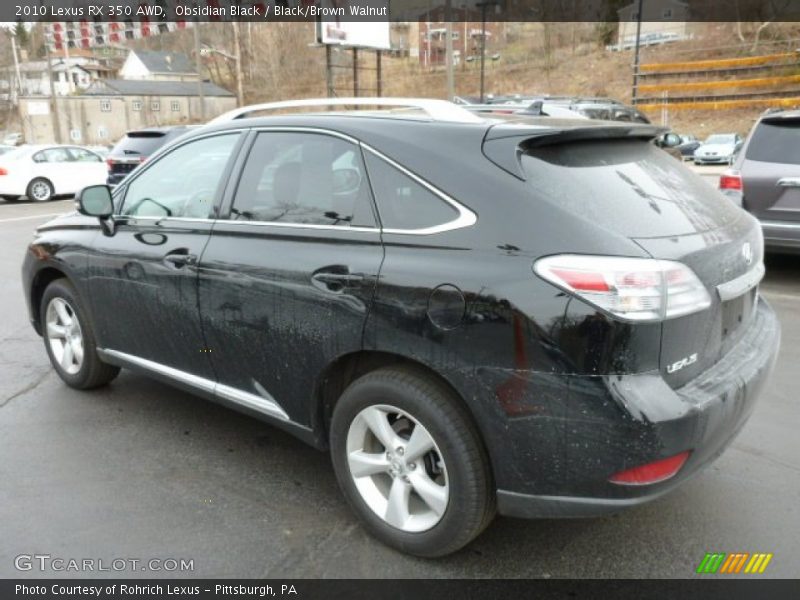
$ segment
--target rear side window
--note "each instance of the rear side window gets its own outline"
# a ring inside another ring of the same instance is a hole
[[[768,162],[800,165],[800,119],[797,120],[777,122],[763,121],[756,127],[746,152],[746,159],[750,160]]]
[[[312,133],[266,132],[259,134],[251,149],[236,192],[230,219],[235,220],[341,226],[374,226],[369,187],[359,146],[334,136]]]
[[[409,176],[380,158],[368,152],[365,155],[370,178],[383,228],[407,230],[424,229],[444,224],[456,219],[459,214],[455,208]]]

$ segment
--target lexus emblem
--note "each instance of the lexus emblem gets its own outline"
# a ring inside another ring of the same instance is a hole
[[[744,259],[747,265],[751,264],[753,257],[752,247],[749,242],[745,242],[742,247],[741,252]]]

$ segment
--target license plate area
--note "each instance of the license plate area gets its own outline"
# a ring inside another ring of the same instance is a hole
[[[737,341],[745,327],[753,315],[758,293],[758,288],[754,287],[745,293],[737,297],[722,303],[721,308],[721,339],[723,348],[725,349]]]

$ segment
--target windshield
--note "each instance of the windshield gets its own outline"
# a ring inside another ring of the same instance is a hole
[[[645,140],[608,139],[571,142],[529,147],[522,156],[521,160],[534,201],[551,203],[566,211],[628,237],[656,237],[689,234],[716,229],[737,218],[739,209],[699,176],[684,168],[672,157]]]
[[[763,121],[758,125],[747,148],[746,157],[749,160],[800,165],[800,120],[785,120],[780,122]]]
[[[163,145],[166,138],[164,132],[146,132],[131,132],[122,138],[113,149],[112,154],[117,155],[148,156]]]
[[[734,143],[734,134],[718,134],[716,135],[712,135],[708,137],[705,143],[708,144],[730,144]]]

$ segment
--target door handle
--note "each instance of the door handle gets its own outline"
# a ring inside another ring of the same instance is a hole
[[[197,256],[188,252],[186,249],[179,249],[164,256],[163,261],[164,262],[171,265],[176,268],[181,268],[185,266],[192,266],[197,264]]]
[[[783,187],[800,187],[800,177],[787,177],[778,180],[777,185]]]
[[[341,292],[346,287],[350,287],[359,285],[364,281],[365,277],[362,273],[351,273],[348,267],[344,266],[334,266],[321,269],[314,273],[311,278],[314,285],[325,290],[335,292]]]

